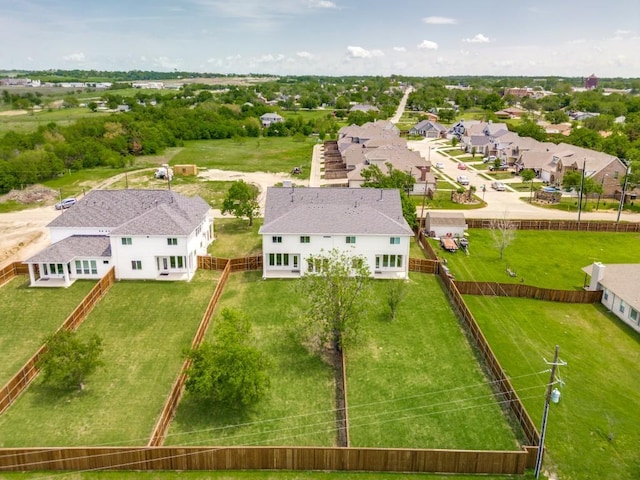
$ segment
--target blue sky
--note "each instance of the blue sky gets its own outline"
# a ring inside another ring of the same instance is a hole
[[[280,75],[387,75],[396,74],[422,76],[466,75],[587,76],[593,73],[600,77],[640,77],[640,0],[634,0],[553,0],[479,1],[403,0],[99,0],[0,0],[0,69],[71,69],[187,71],[222,73],[264,73]]]

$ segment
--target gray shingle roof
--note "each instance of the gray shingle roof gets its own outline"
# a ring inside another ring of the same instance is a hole
[[[24,263],[67,263],[76,258],[84,258],[111,257],[110,240],[108,236],[90,236],[74,235],[59,241],[25,261]]]
[[[640,264],[605,264],[604,275],[603,279],[599,282],[603,287],[609,290],[635,308],[640,308],[640,289],[637,287],[640,282]],[[592,273],[593,264],[581,269],[590,276]]]
[[[335,235],[340,234],[399,235],[412,235],[413,233],[403,216],[399,192],[395,189],[349,188],[281,188],[271,187],[267,189],[264,223],[260,230],[259,234],[320,234]]]
[[[75,205],[49,223],[48,227],[84,228],[100,227],[112,229],[111,233],[115,235],[163,235],[168,234],[187,235],[199,225],[210,207],[203,199],[197,196],[192,198],[167,190],[135,190],[94,190],[90,192]]]

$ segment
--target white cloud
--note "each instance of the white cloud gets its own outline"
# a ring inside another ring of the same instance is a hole
[[[270,63],[277,63],[282,62],[285,58],[286,57],[282,54],[273,55],[271,54],[267,54],[259,57],[254,60],[255,62],[259,64]]]
[[[347,51],[348,55],[353,58],[366,58],[381,57],[385,54],[380,50],[367,50],[361,47],[357,46],[348,46]]]
[[[425,40],[417,46],[419,47],[417,48],[424,49],[433,50],[437,50],[439,45],[435,42],[427,40]]]
[[[491,40],[487,37],[480,33],[471,38],[467,38],[463,40],[464,42],[471,43],[489,43]]]
[[[310,59],[314,58],[313,57],[313,56],[310,52],[304,51],[299,51],[301,52],[296,52],[296,55],[301,58]]]
[[[426,24],[438,25],[453,24],[457,24],[458,22],[456,19],[448,17],[433,16],[427,17],[426,17],[421,20]]]
[[[85,54],[81,52],[77,52],[79,53],[74,53],[64,56],[63,55],[63,59],[67,61],[78,62],[83,62],[85,59]]]
[[[614,32],[614,33],[616,36],[627,35],[631,33],[631,31],[629,30],[619,29]]]
[[[406,52],[406,48],[404,47],[393,47],[393,50],[397,52]]]
[[[337,6],[334,2],[325,0],[309,0],[309,6],[313,8],[320,8],[333,9],[337,8]]]
[[[178,67],[179,63],[175,61],[173,61],[167,57],[163,56],[159,56],[161,57],[157,57],[154,61],[154,64],[162,68],[167,69],[174,69]]]

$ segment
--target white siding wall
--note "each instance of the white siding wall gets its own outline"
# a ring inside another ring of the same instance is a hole
[[[263,247],[264,263],[263,274],[264,278],[288,277],[302,275],[307,271],[307,258],[313,254],[328,253],[333,249],[350,252],[354,255],[362,255],[365,259],[373,276],[375,276],[377,271],[397,278],[396,272],[400,272],[402,278],[406,278],[408,274],[409,247],[411,237],[401,235],[399,244],[390,244],[390,236],[356,235],[356,244],[346,244],[346,235],[309,235],[310,243],[301,243],[300,239],[301,235],[297,235],[263,235]],[[398,268],[384,268],[376,269],[376,255],[402,255],[402,266]],[[289,254],[289,266],[270,266],[270,253],[279,254]],[[294,272],[292,255],[299,255],[298,268],[299,272]],[[282,237],[282,243],[273,243],[273,237]]]
[[[603,296],[601,302],[604,306],[625,323],[629,325],[637,331],[640,332],[640,305],[631,305],[623,299],[619,297],[612,292],[604,288]],[[636,312],[635,319],[631,318],[634,310]]]
[[[104,258],[78,257],[70,262],[71,270],[70,279],[100,279],[107,273],[112,266],[112,262],[110,259]],[[91,262],[96,261],[97,274],[91,273]],[[81,273],[77,274],[76,261],[81,262]],[[89,274],[85,273],[86,264],[83,262],[88,262],[89,270]]]
[[[177,245],[168,245],[167,239],[170,236],[133,236],[129,237],[117,236],[111,236],[111,245],[113,261],[116,268],[116,277],[119,279],[157,279],[159,272],[156,258],[163,256],[181,256],[188,257],[187,242],[187,237],[170,237],[177,238]],[[122,245],[122,238],[131,238],[131,245]],[[139,260],[141,269],[134,269],[132,263]]]

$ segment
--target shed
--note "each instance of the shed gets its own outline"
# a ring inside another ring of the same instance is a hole
[[[463,212],[446,212],[430,211],[426,213],[425,230],[428,235],[434,237],[441,237],[446,236],[461,237],[468,228]]]
[[[193,164],[185,164],[183,165],[174,165],[173,170],[175,175],[194,176],[198,174],[198,169],[197,165]]]

